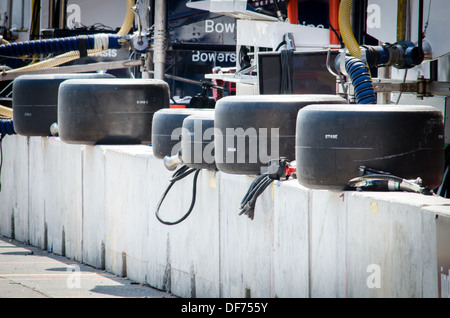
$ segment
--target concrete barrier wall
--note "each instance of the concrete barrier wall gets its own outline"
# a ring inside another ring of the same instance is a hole
[[[186,297],[439,297],[440,257],[437,247],[450,245],[437,239],[436,220],[450,219],[450,199],[407,193],[339,192],[305,189],[294,180],[274,183],[258,198],[254,220],[239,215],[239,203],[252,181],[252,177],[203,170],[199,175],[196,205],[191,215],[182,223],[172,226],[163,225],[155,217],[156,206],[168,185],[171,173],[164,168],[162,161],[153,156],[151,146],[90,146],[65,144],[57,138],[7,136],[3,142],[4,161],[1,178],[0,207],[0,234],[68,257],[151,286]],[[186,212],[191,202],[192,175],[175,184],[161,207],[160,216],[167,220],[176,220]]]

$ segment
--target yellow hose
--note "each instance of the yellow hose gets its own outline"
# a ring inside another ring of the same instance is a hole
[[[48,60],[43,61],[35,64],[12,70],[5,72],[10,73],[42,69],[46,69],[61,65],[80,58],[80,54],[79,51],[73,51],[71,52],[65,53]],[[135,5],[135,0],[127,0],[127,7],[126,16],[123,24],[121,28],[117,34],[122,36],[127,35],[130,31],[133,25],[134,17],[134,13],[131,8]],[[104,50],[88,50],[88,55],[91,56],[106,51]]]
[[[44,69],[48,69],[57,66],[61,65],[80,58],[80,54],[79,51],[73,51],[63,54],[59,55],[51,59],[46,60],[34,64],[19,68],[7,71],[6,73],[11,73],[27,71]],[[91,56],[103,52],[103,50],[88,50],[88,55]]]
[[[8,118],[12,118],[13,116],[13,112],[11,108],[9,107],[5,107],[7,106],[0,105],[0,116],[6,117]]]
[[[397,26],[397,41],[404,41],[406,36],[405,37],[406,31],[406,14],[407,10],[406,5],[406,0],[398,0],[398,5]]]
[[[357,58],[361,59],[361,53],[359,45],[356,40],[353,34],[351,26],[351,12],[353,0],[341,0],[339,11],[339,27],[343,41],[351,55]]]
[[[118,32],[118,35],[127,35],[130,31],[133,25],[135,14],[132,8],[135,4],[135,0],[127,0],[127,7],[126,16],[123,24],[121,28]]]

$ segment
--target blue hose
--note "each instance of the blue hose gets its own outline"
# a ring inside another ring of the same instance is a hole
[[[355,92],[356,100],[358,104],[376,104],[377,100],[372,81],[369,71],[367,67],[360,59],[353,57],[346,57],[345,68],[351,79]]]
[[[13,120],[11,119],[1,119],[0,122],[0,135],[15,135],[16,133],[14,127]]]
[[[88,50],[92,49],[96,49],[95,40],[96,35],[89,35],[85,36],[69,37],[63,38],[49,39],[12,43],[0,45],[0,56],[22,56],[40,54],[49,54],[53,53],[57,54],[84,49]],[[117,49],[121,48],[119,41],[121,36],[113,34],[108,34],[108,45],[107,49]]]

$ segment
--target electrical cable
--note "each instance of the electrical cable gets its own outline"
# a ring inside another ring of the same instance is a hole
[[[165,73],[169,73],[167,72],[176,66],[180,64],[191,57],[194,53],[194,51],[192,51],[189,53],[184,57],[183,57],[179,60],[172,64],[168,67],[165,69]]]
[[[293,57],[294,53],[293,50],[283,50],[280,52],[281,66],[281,74],[280,93],[283,94],[292,94],[293,92]]]
[[[426,33],[428,28],[430,16],[431,6],[432,1],[430,0],[429,3],[427,18],[427,20],[424,27],[423,34],[423,38],[427,37],[426,36]]]
[[[284,19],[279,6],[278,4],[278,0],[274,0],[275,12],[278,19],[282,22],[284,21]]]
[[[259,175],[255,179],[251,184],[240,204],[240,211],[239,215],[246,215],[253,220],[254,216],[254,211],[256,204],[258,198],[274,180],[288,180],[292,176],[296,176],[296,168],[294,164],[290,162],[283,157],[276,160],[271,160],[268,168],[268,172]]]
[[[292,38],[291,41],[289,34],[285,34],[281,43],[277,47],[276,52],[282,45],[286,45],[285,49],[281,50],[280,55],[281,74],[280,85],[280,89],[279,87],[280,94],[293,94],[293,64],[295,45]]]
[[[264,191],[275,179],[270,178],[268,173],[260,175],[253,181],[244,197],[241,202],[240,207],[241,211],[240,211],[239,215],[247,215],[250,219],[254,220],[254,211],[257,199]]]
[[[275,52],[279,50],[282,46],[286,44],[286,42],[284,39],[283,41],[279,43],[275,50]]]
[[[175,225],[180,223],[186,219],[191,213],[195,205],[197,188],[197,182],[198,176],[201,170],[202,169],[198,169],[190,168],[184,164],[174,173],[169,181],[170,183],[168,187],[165,191],[157,206],[155,213],[156,218],[163,224],[168,225]],[[165,198],[169,192],[176,182],[181,180],[186,177],[194,172],[193,184],[193,188],[191,204],[188,210],[181,218],[176,221],[170,222],[172,221],[166,221],[162,219],[159,215],[159,211],[162,204]]]
[[[340,44],[341,48],[345,48],[345,43],[344,43],[341,35],[338,31],[338,30],[333,27],[330,21],[329,17],[328,16],[328,20],[329,28],[330,28],[337,38]]]
[[[424,35],[423,30],[423,8],[424,10],[423,0],[419,0],[419,12],[418,31],[418,46],[421,53],[423,54],[423,39]]]
[[[404,84],[406,83],[407,73],[408,73],[408,69],[405,69],[403,81],[403,85]],[[401,91],[400,90],[396,103],[397,106],[399,103],[403,92]]]
[[[241,202],[241,207],[245,200],[246,202],[250,194],[256,185],[257,184],[264,178],[268,175],[266,174],[262,174],[255,178],[247,192],[244,196],[244,197]]]

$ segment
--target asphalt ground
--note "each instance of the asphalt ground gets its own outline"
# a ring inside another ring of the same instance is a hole
[[[152,288],[112,274],[71,260],[62,256],[56,255],[32,246],[26,245],[0,236],[0,298],[177,298],[169,293]]]
[[[85,314],[118,315],[122,313],[151,315],[161,313],[165,315],[190,313],[208,315],[220,315],[257,313],[264,314],[276,314],[285,316],[308,309],[319,310],[324,313],[334,313],[338,309],[355,305],[352,300],[327,299],[323,304],[324,299],[279,299],[251,299],[247,298],[226,299],[184,299],[156,289],[132,281],[72,260],[56,254],[0,236],[0,307],[9,309],[8,313],[19,314],[23,316],[27,314],[63,315],[81,313]],[[368,308],[375,304],[359,301],[355,304]],[[81,299],[82,303],[72,300]],[[410,308],[417,308],[412,303]],[[405,306],[397,306],[403,310]],[[399,299],[394,299],[396,305]]]

